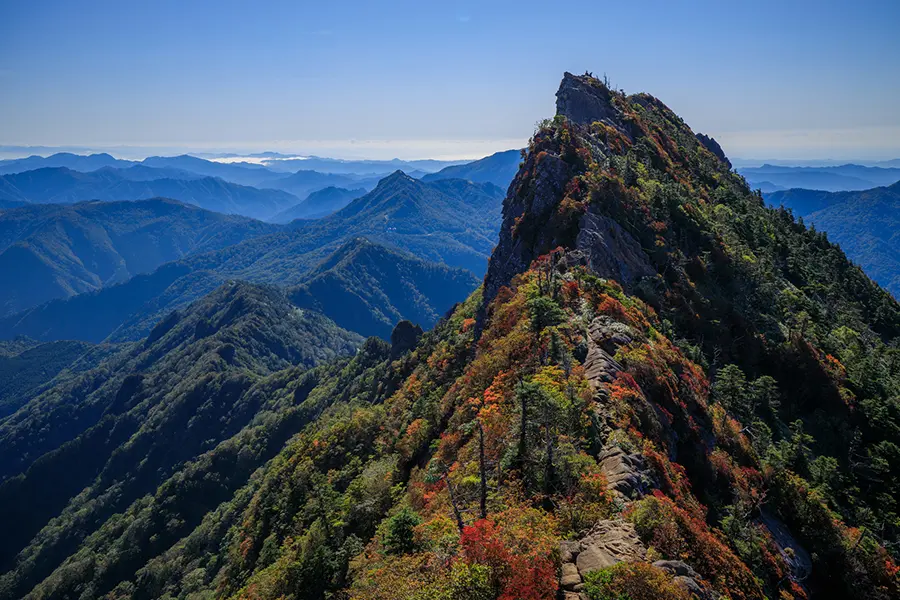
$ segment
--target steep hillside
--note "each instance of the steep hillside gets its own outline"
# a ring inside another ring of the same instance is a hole
[[[297,306],[318,310],[346,329],[368,336],[377,336],[388,340],[394,326],[401,320],[409,320],[427,329],[432,328],[443,314],[457,302],[462,301],[480,284],[471,272],[421,260],[411,255],[395,251],[361,238],[356,238],[347,242],[312,272],[301,285],[287,292]]]
[[[140,200],[158,197],[165,197],[196,205],[205,209],[228,214],[240,214],[256,218],[265,218],[299,202],[299,198],[281,190],[261,189],[231,183],[222,179],[209,177],[190,179],[164,179],[142,180],[126,178],[115,169],[104,169],[87,173],[83,173],[64,168],[45,168],[0,177],[0,198],[12,201],[23,201],[33,203],[70,203],[93,200]]]
[[[422,177],[422,180],[428,182],[443,179],[461,179],[481,183],[492,183],[505,191],[518,171],[521,160],[521,150],[510,150],[496,153],[484,158],[466,164],[450,166],[435,173],[428,174]]]
[[[14,412],[30,398],[34,396],[39,388],[49,382],[63,371],[85,357],[93,347],[90,343],[73,341],[62,341],[31,345],[6,352],[0,353],[0,420]]]
[[[347,189],[330,186],[311,193],[298,204],[271,217],[269,221],[275,223],[288,223],[296,219],[315,219],[327,216],[347,206],[352,200],[365,194],[366,190],[362,188],[354,189]]]
[[[275,231],[275,227],[248,218],[218,214],[169,200],[155,199],[137,202],[91,202],[68,205],[27,206],[0,214],[0,315],[4,316],[27,309],[56,298],[64,298],[126,281],[135,275],[152,271],[161,265],[188,255],[227,247],[243,240]]]
[[[288,368],[295,378],[320,362],[352,354],[364,343],[361,337],[342,330],[320,314],[295,308],[280,291],[232,282],[192,306],[161,321],[146,340],[122,349],[96,367],[45,391],[0,425],[0,480],[0,503],[8,523],[0,550],[0,564],[7,568],[13,556],[59,512],[65,515],[44,530],[42,543],[24,554],[27,565],[3,580],[0,590],[18,596],[28,590],[104,521],[159,485],[188,461],[196,458],[247,426],[265,404],[274,402],[265,382],[269,374]],[[239,459],[236,469],[246,468]]]
[[[806,223],[827,234],[830,240],[840,245],[850,259],[862,267],[866,273],[892,293],[896,299],[900,296],[900,183],[887,187],[881,187],[859,192],[841,192],[833,193],[800,189],[793,189],[767,195],[766,200],[775,206],[783,206]]]

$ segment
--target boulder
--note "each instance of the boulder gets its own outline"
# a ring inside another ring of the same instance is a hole
[[[620,562],[646,560],[646,549],[640,540],[632,524],[621,520],[600,520],[581,541],[580,550],[576,559],[576,565],[582,578],[589,572],[605,568]]]
[[[582,579],[580,574],[576,565],[570,562],[564,562],[562,565],[561,577],[560,582],[560,586],[571,591],[576,586],[582,583]]]

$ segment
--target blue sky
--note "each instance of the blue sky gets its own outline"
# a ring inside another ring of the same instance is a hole
[[[900,1],[645,1],[391,2],[331,0],[327,2],[133,2],[0,0],[0,144],[181,147],[188,149],[256,150],[269,149],[351,157],[464,157],[524,144],[537,121],[554,113],[554,93],[563,71],[606,73],[614,84],[629,92],[646,91],[662,99],[696,130],[716,135],[731,156],[783,158],[892,158],[900,156]]]

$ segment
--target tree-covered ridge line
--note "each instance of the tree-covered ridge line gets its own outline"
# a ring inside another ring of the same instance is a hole
[[[875,188],[857,192],[837,192],[833,193],[802,189],[792,189],[765,195],[766,201],[775,206],[784,206],[805,223],[828,235],[829,240],[840,245],[850,259],[857,263],[871,277],[897,298],[900,294],[900,254],[898,250],[898,216],[900,212],[900,182],[890,186]]]

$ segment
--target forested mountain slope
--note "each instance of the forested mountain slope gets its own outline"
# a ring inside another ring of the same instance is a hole
[[[61,372],[85,357],[93,347],[90,343],[73,341],[53,342],[28,344],[20,348],[10,348],[0,352],[0,420],[12,413],[34,395],[40,387],[49,382]]]
[[[288,367],[296,377],[306,369],[339,356],[352,355],[362,344],[363,338],[339,328],[318,313],[296,309],[279,290],[231,282],[183,311],[169,314],[144,341],[126,346],[95,368],[61,382],[35,398],[21,410],[0,423],[0,500],[6,524],[0,560],[4,566],[56,515],[63,516],[43,531],[41,544],[30,548],[26,566],[4,580],[5,591],[17,597],[45,576],[95,528],[164,481],[186,461],[195,458],[241,430],[271,398],[263,383],[268,375]]]
[[[277,231],[277,227],[243,217],[223,215],[170,200],[157,198],[138,202],[88,202],[71,205],[28,206],[0,213],[0,315],[4,316],[27,309],[56,298],[63,298],[126,281],[138,274],[151,272],[163,264],[193,254],[217,250],[253,237]]]
[[[427,329],[432,328],[443,314],[457,302],[463,300],[480,284],[471,272],[421,260],[409,254],[395,251],[362,238],[356,238],[347,242],[312,272],[301,285],[287,291],[294,304],[320,311],[346,329],[368,336],[373,335],[388,340],[395,324],[402,320],[409,320]]]
[[[839,244],[849,258],[861,266],[865,272],[892,293],[895,298],[900,297],[900,182],[893,185],[856,192],[837,192],[833,193],[801,189],[793,189],[766,195],[767,201],[776,206],[783,206],[791,210],[793,214],[828,235],[829,240]]]
[[[7,548],[23,548],[2,580],[4,597],[460,600],[531,600],[845,598],[888,600],[900,596],[900,569],[897,564],[900,428],[896,338],[900,333],[900,307],[820,234],[796,223],[787,211],[771,209],[732,171],[718,145],[695,134],[661,102],[646,94],[626,95],[589,76],[565,75],[557,97],[557,117],[540,124],[503,205],[503,223],[483,286],[404,355],[372,339],[351,360],[330,363],[303,375],[292,369],[265,375],[250,394],[259,416],[199,447],[206,452],[158,470],[157,456],[130,442],[63,514],[30,540],[26,519],[4,542]],[[140,393],[143,377],[121,394],[126,411],[154,403]],[[96,494],[119,476],[127,493]]]

